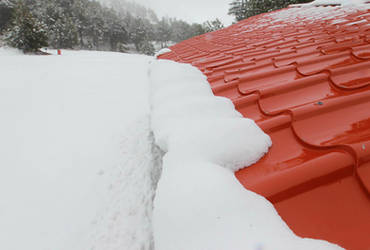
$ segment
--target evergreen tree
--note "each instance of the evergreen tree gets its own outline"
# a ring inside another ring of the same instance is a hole
[[[157,40],[161,42],[161,48],[167,47],[167,42],[170,41],[171,37],[171,32],[172,34],[170,23],[168,18],[164,18],[164,17],[158,22],[157,27]]]
[[[87,34],[89,42],[89,45],[94,49],[99,49],[100,47],[104,42],[104,36],[106,33],[105,17],[104,17],[100,4],[97,2],[90,2],[90,3],[87,10],[88,12],[87,14],[89,18],[88,17],[87,28]]]
[[[171,36],[170,40],[176,42],[177,42],[188,39],[189,38],[190,30],[190,25],[182,20],[170,19],[171,32]]]
[[[155,49],[153,45],[150,41],[146,40],[145,40],[141,42],[139,46],[139,50],[138,51],[144,54],[149,55],[154,55],[155,51]]]
[[[110,47],[111,50],[115,51],[119,50],[120,52],[122,48],[122,46],[128,38],[128,34],[124,25],[124,23],[122,19],[118,18],[112,10],[105,10],[107,11],[106,20],[105,19],[107,28],[104,30],[106,30],[106,34],[104,35],[105,39],[106,42],[109,43]]]
[[[78,42],[78,35],[76,26],[71,17],[67,16],[64,13],[55,23],[53,32],[55,36],[55,42],[54,40],[55,47],[60,48],[67,48],[71,49],[75,47],[75,46]]]
[[[237,22],[238,21],[242,20],[250,16],[248,12],[249,10],[249,8],[247,6],[248,0],[234,0],[230,3],[230,7],[228,13],[228,14],[234,16]]]
[[[127,45],[125,43],[121,42],[120,41],[117,45],[117,51],[120,52],[124,53],[128,51]]]
[[[77,32],[78,40],[78,47],[81,48],[85,48],[86,33],[86,28],[88,24],[89,16],[88,18],[87,10],[89,3],[87,0],[82,0],[78,1],[73,2],[73,9],[72,18]]]
[[[1,1],[0,4],[0,33],[4,30],[10,22],[12,17],[12,5],[10,2],[6,1]]]
[[[15,38],[26,34],[23,27],[27,21],[36,27],[33,32],[41,32],[38,36],[39,39],[44,39],[46,34],[48,45],[54,48],[70,48],[100,50],[123,51],[127,51],[129,47],[127,44],[131,43],[135,45],[135,49],[141,53],[152,54],[153,48],[153,42],[161,42],[162,46],[166,46],[171,42],[178,42],[203,33],[221,28],[222,24],[215,22],[208,22],[204,25],[198,24],[190,24],[180,20],[165,18],[159,19],[152,10],[135,3],[129,0],[104,0],[104,4],[108,2],[108,6],[100,4],[99,0],[44,0],[40,1],[30,0],[0,0],[0,32],[7,22],[6,13],[11,13],[14,5],[17,1],[21,1],[23,11],[17,10],[14,14],[14,27],[9,34],[9,43],[18,46],[24,46],[14,41],[18,40],[23,42],[27,40]],[[8,6],[10,2],[12,6],[9,10]]]
[[[221,21],[217,18],[215,20],[211,21],[207,21],[204,23],[203,24],[203,28],[205,31],[206,32],[210,32],[218,30],[224,28],[224,26]]]
[[[6,37],[6,41],[12,46],[22,50],[25,52],[32,52],[36,51],[40,48],[48,45],[47,40],[47,36],[44,25],[33,17],[30,11],[23,1],[19,0],[16,4],[14,8],[14,13],[11,27],[8,31]]]
[[[131,24],[131,31],[129,35],[130,36],[130,40],[133,44],[134,43],[136,50],[139,51],[140,49],[140,44],[147,40],[147,31],[146,27],[142,18],[135,18],[133,22]]]
[[[206,32],[201,24],[200,24],[195,23],[190,26],[190,35],[191,35],[190,37],[196,36],[206,33]]]

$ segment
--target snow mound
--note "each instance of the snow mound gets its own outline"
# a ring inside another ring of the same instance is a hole
[[[297,237],[281,219],[271,203],[263,197],[245,189],[236,179],[233,172],[240,168],[254,163],[266,153],[271,144],[271,140],[252,120],[244,118],[235,109],[231,101],[225,98],[214,96],[204,75],[198,70],[190,65],[164,60],[153,61],[149,70],[150,86],[151,125],[157,145],[164,151],[162,174],[156,191],[152,221],[155,247],[160,250],[246,250],[271,249],[276,250],[317,249],[338,249],[337,246],[321,240],[304,239]]]
[[[152,126],[157,143],[163,151],[170,152],[184,159],[191,158],[195,160],[209,162],[223,166],[235,171],[245,166],[251,165],[260,159],[268,150],[271,145],[271,139],[256,125],[253,120],[244,118],[236,111],[232,102],[226,98],[214,96],[204,75],[198,70],[190,65],[177,63],[165,60],[154,61],[151,67],[151,84]]]
[[[155,58],[156,58],[163,54],[171,52],[171,49],[167,48],[164,48],[160,50],[155,54]]]

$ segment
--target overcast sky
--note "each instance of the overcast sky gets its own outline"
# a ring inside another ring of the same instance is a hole
[[[201,23],[207,20],[212,20],[218,17],[224,24],[229,25],[233,21],[232,17],[227,15],[229,4],[232,0],[135,0],[133,1],[150,8],[154,10],[159,17],[166,16],[171,17],[175,17],[179,19],[182,19],[188,22],[194,22]]]

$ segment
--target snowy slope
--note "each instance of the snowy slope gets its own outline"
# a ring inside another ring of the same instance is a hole
[[[147,116],[148,112],[146,68],[150,57],[113,53],[91,52],[73,52],[63,51],[63,56],[25,56],[14,50],[0,49],[0,69],[1,73],[0,90],[0,171],[0,249],[13,250],[79,249],[140,249],[142,244],[151,244],[150,214],[153,191],[150,170],[153,163],[149,125]]]

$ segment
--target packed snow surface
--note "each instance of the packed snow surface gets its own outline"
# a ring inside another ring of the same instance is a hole
[[[214,96],[204,75],[198,70],[190,65],[182,64],[164,60],[153,61],[150,70],[150,87],[151,123],[156,142],[164,152],[162,174],[158,184],[154,205],[153,217],[154,239],[157,250],[210,250],[283,249],[338,249],[339,247],[324,241],[298,238],[281,219],[270,202],[260,196],[243,188],[232,173],[244,166],[252,165],[265,154],[271,144],[271,140],[252,120],[244,118],[237,112],[229,99]]]
[[[146,71],[150,57],[112,53],[77,51],[62,51],[62,56],[32,56],[22,55],[19,51],[0,48],[0,70],[1,74],[0,89],[0,155],[0,250],[75,250],[151,249],[153,245],[151,225],[152,200],[155,187],[153,181],[158,175],[154,166],[156,159],[153,155],[152,142],[148,116],[148,87]]]

